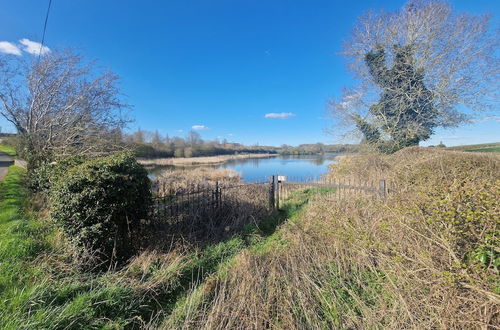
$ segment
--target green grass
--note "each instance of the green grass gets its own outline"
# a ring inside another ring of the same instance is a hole
[[[39,269],[29,267],[31,263],[41,251],[47,248],[47,244],[44,238],[44,230],[40,223],[31,219],[29,215],[22,211],[26,198],[26,192],[22,186],[25,170],[15,166],[11,166],[6,177],[0,184],[0,328],[15,328],[19,326],[14,320],[19,313],[27,307],[25,304],[29,297],[38,290],[38,285],[31,282],[39,273]]]
[[[332,192],[321,188],[305,189],[294,193],[283,203],[281,212],[264,219],[257,225],[247,226],[244,231],[223,242],[211,245],[183,256],[178,263],[166,262],[159,258],[149,264],[146,270],[129,267],[122,271],[110,271],[99,274],[82,273],[72,265],[66,251],[55,243],[60,232],[49,221],[37,218],[38,214],[29,211],[30,198],[23,185],[25,170],[15,166],[11,166],[5,179],[0,184],[0,329],[36,328],[65,328],[69,329],[136,328],[143,327],[154,316],[161,312],[163,316],[173,315],[182,320],[185,303],[197,299],[203,303],[201,292],[213,276],[223,276],[238,253],[246,249],[253,253],[263,253],[267,250],[286,245],[276,228],[285,221],[293,221],[314,194]]]
[[[489,147],[473,149],[468,149],[464,151],[471,152],[483,152],[492,153],[496,153],[500,152],[500,146],[496,147]]]
[[[493,153],[500,152],[500,141],[495,143],[478,144],[470,145],[459,146],[453,147],[449,147],[448,149],[460,151],[471,152],[482,152]]]
[[[16,152],[13,146],[8,145],[4,144],[0,144],[0,152],[6,153],[7,154],[12,157],[14,157],[16,156]]]

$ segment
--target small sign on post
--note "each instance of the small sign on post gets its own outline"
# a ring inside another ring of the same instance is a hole
[[[282,175],[278,175],[278,182],[286,182],[286,178],[287,180],[286,176]]]

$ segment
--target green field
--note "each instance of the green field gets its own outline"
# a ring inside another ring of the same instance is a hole
[[[493,153],[500,152],[500,141],[495,143],[477,144],[473,145],[469,145],[450,147],[447,149],[453,150],[469,152],[482,152]]]
[[[4,144],[0,144],[0,152],[2,152],[7,154],[13,157],[17,155],[16,154],[15,150],[13,146]]]

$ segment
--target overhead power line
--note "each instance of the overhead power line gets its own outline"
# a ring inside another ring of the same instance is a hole
[[[44,24],[42,37],[38,58],[40,58],[42,50],[43,50],[44,43],[46,31],[49,15],[51,7],[52,0],[49,0],[48,6],[45,18]]]

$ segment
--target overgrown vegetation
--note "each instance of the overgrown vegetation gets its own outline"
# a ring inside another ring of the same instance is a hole
[[[261,244],[237,255],[230,265],[215,274],[199,288],[194,290],[179,307],[182,312],[173,313],[162,325],[166,328],[185,326],[196,328],[371,328],[467,328],[495,326],[499,321],[498,308],[500,304],[498,282],[499,252],[499,209],[496,201],[500,179],[498,169],[500,160],[497,156],[468,154],[413,148],[388,156],[373,155],[354,158],[336,168],[338,175],[362,178],[388,178],[392,184],[392,193],[387,201],[362,197],[314,199],[299,214]]]
[[[0,327],[13,329],[30,327],[39,328],[66,328],[70,329],[127,327],[140,328],[156,325],[174,310],[185,298],[187,293],[227,265],[231,258],[248,246],[260,243],[266,235],[272,234],[278,224],[286,219],[284,215],[264,219],[259,225],[247,225],[244,231],[218,244],[209,244],[200,249],[187,244],[168,247],[164,250],[160,249],[144,251],[130,261],[125,267],[98,273],[81,272],[71,260],[71,246],[56,228],[40,214],[38,220],[28,216],[24,217],[27,191],[22,188],[24,170],[11,167],[5,184],[1,186],[2,230],[6,234],[2,236],[1,292]]]
[[[31,220],[22,209],[24,194],[20,181],[23,170],[11,170],[2,188],[2,226],[2,243],[2,262],[0,269],[2,288],[1,326],[8,328],[30,327],[47,328],[104,328],[116,327],[147,328],[334,328],[471,328],[498,324],[499,288],[499,209],[496,200],[500,192],[499,159],[496,155],[453,152],[440,149],[409,148],[390,156],[362,155],[343,159],[331,173],[336,176],[369,179],[387,178],[391,192],[387,201],[359,195],[331,196],[331,191],[317,188],[294,192],[283,206],[285,212],[245,226],[242,231],[217,244],[207,244],[198,247],[185,243],[148,249],[135,257],[124,267],[97,274],[77,271],[68,255],[69,245],[49,221]],[[22,276],[14,275],[22,268]]]
[[[69,240],[78,248],[79,258],[86,267],[93,267],[97,264],[119,262],[124,262],[137,250],[138,245],[140,222],[148,218],[151,202],[150,182],[146,171],[135,159],[131,154],[123,153],[102,158],[91,159],[69,169],[57,178],[51,187],[51,215],[54,220],[61,225]]]

